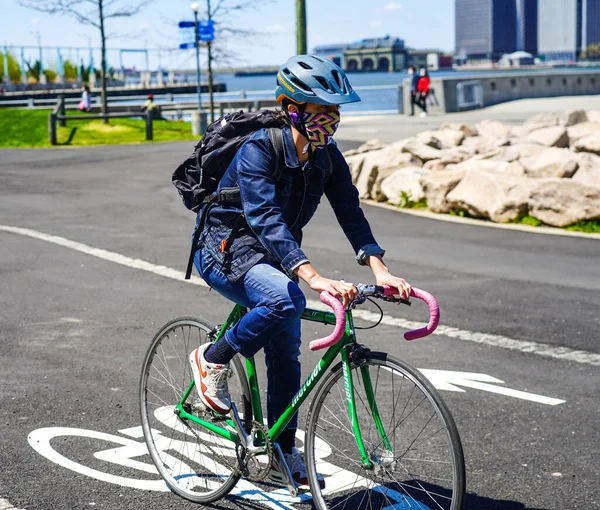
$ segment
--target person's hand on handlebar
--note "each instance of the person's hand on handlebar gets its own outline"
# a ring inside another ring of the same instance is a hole
[[[336,298],[341,298],[344,306],[346,306],[352,301],[358,297],[357,289],[352,283],[348,283],[337,280],[328,279],[319,275],[310,263],[304,263],[296,269],[296,274],[309,285],[311,289],[317,292],[327,291]]]
[[[380,286],[389,285],[387,286],[398,288],[401,299],[409,300],[412,286],[403,279],[392,275],[383,262],[382,257],[378,255],[368,257],[367,262],[371,268],[376,279],[376,284]]]

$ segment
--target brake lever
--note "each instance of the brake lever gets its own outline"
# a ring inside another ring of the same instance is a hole
[[[404,304],[411,307],[412,303],[408,300],[406,300],[402,298],[397,298],[385,296],[381,296],[381,297],[384,301],[401,304]]]

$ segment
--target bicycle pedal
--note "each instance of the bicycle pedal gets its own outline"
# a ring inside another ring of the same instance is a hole
[[[227,417],[216,412],[206,405],[202,400],[198,399],[191,406],[193,411],[201,418],[214,423],[224,421]]]

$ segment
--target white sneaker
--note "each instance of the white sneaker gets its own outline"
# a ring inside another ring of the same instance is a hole
[[[284,458],[290,470],[294,481],[297,486],[306,486],[309,484],[307,476],[305,459],[304,454],[294,447],[291,454],[284,454]],[[269,479],[277,483],[286,484],[284,473],[275,459],[268,475]],[[317,478],[321,489],[325,489],[325,481],[321,474],[317,474]]]
[[[203,403],[208,407],[218,413],[223,414],[227,414],[231,408],[231,399],[228,388],[228,379],[232,374],[229,364],[223,365],[219,364],[209,363],[205,360],[204,355],[205,351],[213,344],[207,343],[202,345],[190,353],[189,359],[191,366],[196,388]]]
[[[428,116],[429,115],[425,112],[423,112],[420,114],[420,118],[421,117],[423,118]]]

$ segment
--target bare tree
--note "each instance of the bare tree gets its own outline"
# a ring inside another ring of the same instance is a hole
[[[102,110],[103,115],[108,112],[106,86],[107,73],[106,54],[106,42],[107,38],[106,27],[106,21],[111,18],[130,17],[136,15],[153,0],[35,0],[21,0],[20,4],[26,7],[49,14],[56,14],[69,16],[74,18],[81,23],[93,26],[99,30],[101,41],[101,88]],[[109,122],[105,117],[104,122]]]

